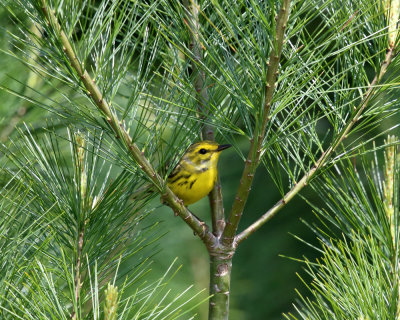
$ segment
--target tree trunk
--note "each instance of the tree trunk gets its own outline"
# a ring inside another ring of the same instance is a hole
[[[209,320],[227,320],[229,317],[229,308],[230,286],[232,263],[232,254],[210,252],[210,295],[212,295],[209,302]]]

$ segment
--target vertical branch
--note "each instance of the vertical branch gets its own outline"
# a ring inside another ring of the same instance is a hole
[[[397,38],[398,32],[398,27],[397,27],[400,11],[400,1],[398,0],[386,0],[385,2],[384,0],[385,9],[385,13],[387,17],[388,31],[388,44],[389,48],[393,48],[395,46]]]
[[[398,259],[397,260],[398,250],[398,220],[396,216],[397,211],[395,208],[395,190],[397,190],[398,180],[398,175],[395,174],[398,168],[397,151],[397,145],[395,145],[398,137],[389,135],[385,143],[389,145],[385,149],[384,156],[385,158],[383,188],[383,206],[389,223],[392,242],[391,244],[392,248],[391,252],[392,272],[393,276],[394,274],[395,289],[397,285],[398,295],[400,294],[400,281]],[[400,296],[398,296],[397,301],[396,319],[400,319]]]
[[[76,313],[79,309],[79,301],[81,285],[81,272],[80,272],[85,229],[86,221],[86,213],[88,208],[87,197],[87,177],[85,165],[85,141],[83,136],[78,131],[74,136],[77,147],[75,154],[75,179],[77,183],[79,195],[80,205],[80,209],[78,215],[77,222],[78,230],[77,253],[77,259],[75,269],[75,309],[71,315],[71,319],[75,320],[77,317]]]
[[[203,58],[203,51],[200,36],[199,6],[196,0],[191,0],[190,5],[188,0],[184,0],[183,2],[186,14],[187,24],[189,28],[190,38],[190,46],[192,57],[192,64],[191,64],[193,76],[193,84],[196,91],[198,104],[197,108],[199,111],[201,120],[206,120],[208,117],[208,113],[205,105],[208,103],[208,92],[205,83],[205,71],[198,67],[198,64],[202,62]],[[214,134],[213,130],[208,131],[203,129],[204,139],[209,139],[214,138]],[[208,129],[205,126],[204,129]]]
[[[203,60],[203,48],[200,37],[199,6],[196,0],[184,0],[183,3],[186,15],[186,21],[189,29],[190,37],[190,46],[192,55],[193,55],[191,64],[193,76],[193,84],[197,94],[197,107],[200,119],[204,121],[202,129],[202,140],[215,140],[213,127],[207,124],[209,113],[206,106],[209,100],[205,77],[205,73],[203,69],[198,66]],[[213,233],[218,237],[222,234],[223,229],[225,225],[225,221],[222,194],[219,174],[217,178],[217,183],[209,195],[209,199],[211,211]]]
[[[84,239],[85,225],[86,224],[84,224],[79,234],[78,245],[78,254],[77,261],[75,269],[75,281],[74,279],[75,287],[75,297],[74,295],[76,309],[72,312],[71,317],[72,320],[73,320],[77,319],[76,312],[74,311],[80,309],[78,308],[80,293],[81,283],[82,285],[81,278],[80,268],[81,264],[81,258]]]
[[[270,120],[269,115],[278,72],[279,63],[283,47],[285,30],[289,15],[290,4],[290,0],[283,0],[281,8],[277,17],[276,31],[268,62],[267,64],[268,68],[266,78],[265,94],[262,117],[261,127],[256,128],[252,139],[248,156],[246,160],[240,183],[234,202],[232,206],[227,224],[223,234],[223,243],[229,246],[233,244],[235,235],[249,194],[255,173],[260,161],[260,155],[263,141],[265,137],[265,133],[268,122]]]
[[[212,255],[210,258],[210,293],[213,293],[213,295],[210,299],[209,306],[209,320],[223,320],[229,318],[229,309],[230,287],[230,282],[232,266],[232,256],[228,259],[222,255],[223,256],[218,256]]]
[[[390,144],[394,144],[398,139],[394,136],[389,135],[385,143],[389,145],[385,149],[385,158],[384,179],[383,183],[384,187],[383,192],[383,202],[384,208],[390,225],[390,229],[393,243],[394,250],[396,247],[396,243],[395,239],[396,235],[395,228],[394,211],[395,213],[394,204],[394,194],[395,172],[396,146]]]

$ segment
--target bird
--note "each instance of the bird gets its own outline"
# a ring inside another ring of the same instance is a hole
[[[167,185],[176,196],[182,201],[185,206],[192,204],[198,201],[209,194],[214,187],[217,180],[218,172],[217,166],[221,151],[222,151],[232,146],[229,144],[218,144],[216,141],[205,140],[193,144],[188,148],[178,163],[167,178]]]

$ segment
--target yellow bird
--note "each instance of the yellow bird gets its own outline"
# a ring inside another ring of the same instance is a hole
[[[175,193],[175,195],[183,201],[184,205],[188,205],[198,201],[210,193],[216,183],[218,171],[217,165],[221,150],[222,151],[232,146],[228,144],[220,145],[213,141],[209,141],[205,140],[194,144],[190,146],[172,172],[168,177],[167,182],[168,187]]]

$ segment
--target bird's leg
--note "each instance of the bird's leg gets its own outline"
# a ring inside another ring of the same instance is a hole
[[[160,197],[160,202],[163,206],[164,205],[168,203],[166,200],[167,196],[167,193],[162,193]]]
[[[203,235],[204,237],[205,233],[209,231],[209,228],[207,224],[192,212],[193,211],[188,210],[200,223],[203,229]],[[167,204],[167,201],[165,200],[167,196],[167,194],[165,193],[160,196],[160,202],[163,204]],[[178,202],[182,205],[184,205],[184,204],[183,200],[178,198]],[[173,209],[174,215],[177,216],[178,216],[178,212],[177,211]],[[196,235],[196,234],[194,231],[194,235]]]
[[[189,210],[192,215],[199,221],[203,229],[203,235],[204,237],[205,233],[209,231],[209,228],[207,224],[192,212]],[[196,235],[196,233],[193,234]]]

